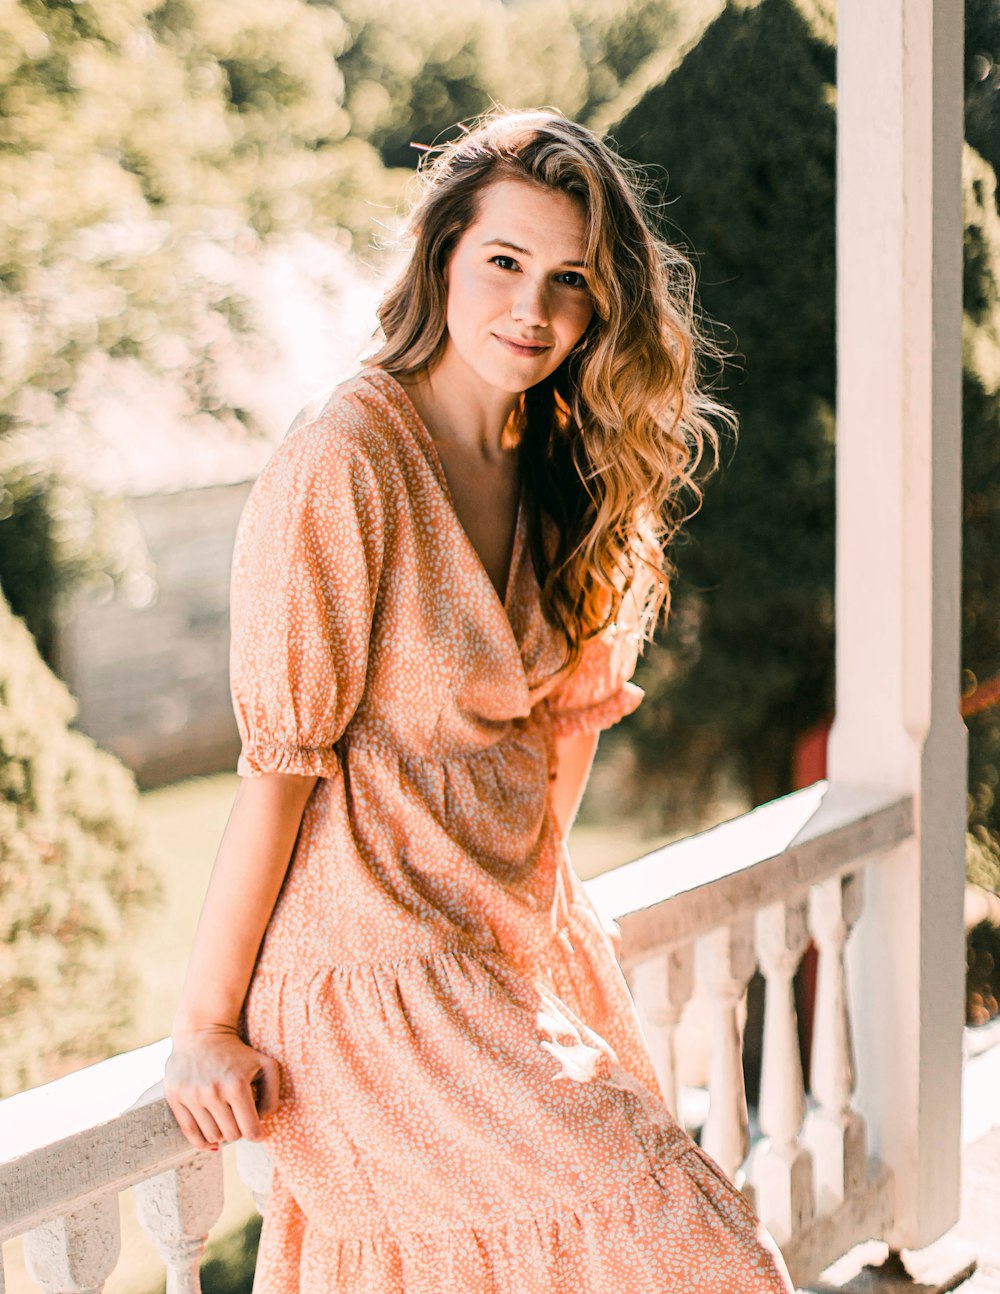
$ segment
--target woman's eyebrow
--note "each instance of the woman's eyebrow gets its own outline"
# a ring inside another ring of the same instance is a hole
[[[533,254],[529,250],[516,245],[506,240],[498,238],[489,238],[483,242],[482,246],[501,246],[522,255],[529,255]],[[588,267],[585,262],[581,261],[566,260],[559,263],[570,267],[584,269]]]

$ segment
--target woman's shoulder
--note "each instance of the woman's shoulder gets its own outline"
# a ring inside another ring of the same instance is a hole
[[[265,543],[295,544],[302,533],[338,535],[346,544],[348,535],[363,533],[367,543],[382,543],[398,496],[389,431],[384,419],[358,396],[360,374],[315,397],[300,409],[252,485],[242,511],[236,553],[264,538]]]
[[[376,471],[389,463],[394,456],[396,441],[391,407],[370,380],[370,370],[363,369],[333,387],[314,396],[297,412],[275,452],[293,457],[318,460],[347,458],[356,462],[366,462]]]
[[[257,478],[253,493],[259,497],[286,493],[310,495],[348,489],[355,493],[378,494],[386,501],[399,495],[404,437],[400,435],[398,416],[390,391],[368,377],[371,370],[362,370],[309,400],[296,414]]]
[[[365,514],[371,527],[377,528],[391,498],[391,473],[388,469],[380,429],[360,413],[350,398],[351,379],[314,398],[301,408],[253,481],[241,514],[237,548],[255,534],[286,530],[290,533],[298,526],[314,525],[342,514]]]

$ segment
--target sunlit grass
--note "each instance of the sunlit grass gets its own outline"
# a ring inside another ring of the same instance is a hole
[[[135,1047],[154,1041],[168,1035],[207,883],[239,782],[235,772],[190,779],[143,793],[141,800],[151,842],[152,861],[163,883],[164,904],[148,919],[143,936],[142,989],[137,998]]]

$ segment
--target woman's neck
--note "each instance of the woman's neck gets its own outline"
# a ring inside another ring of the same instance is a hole
[[[406,389],[434,441],[458,445],[491,461],[503,459],[514,446],[507,427],[520,395],[485,386],[449,347],[434,369],[406,379]]]

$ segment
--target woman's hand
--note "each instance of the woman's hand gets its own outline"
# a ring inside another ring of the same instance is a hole
[[[264,1135],[260,1118],[277,1110],[279,1099],[279,1067],[275,1060],[245,1044],[234,1027],[222,1025],[207,1025],[174,1034],[172,1051],[165,1068],[164,1095],[185,1136],[197,1150],[218,1149],[221,1141],[258,1140]],[[255,1088],[259,1090],[259,1103],[255,1098]]]

